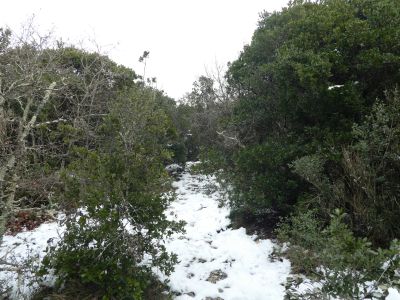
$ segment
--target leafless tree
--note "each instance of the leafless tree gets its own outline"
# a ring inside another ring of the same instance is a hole
[[[133,82],[134,73],[119,67],[105,56],[68,46],[54,40],[51,35],[40,35],[30,23],[19,35],[11,35],[10,30],[2,30],[0,37],[0,237],[0,244],[8,221],[21,210],[32,209],[50,202],[57,180],[57,169],[68,162],[71,146],[76,145],[89,147],[96,147],[96,130],[109,110],[109,101],[115,94],[120,82]],[[34,193],[40,193],[41,200],[35,203],[35,199],[26,199],[26,191],[35,189]],[[43,172],[45,163],[50,160],[53,165],[53,172]]]
[[[30,144],[28,140],[32,131],[38,124],[40,115],[51,99],[57,85],[57,81],[43,80],[53,58],[47,56],[47,61],[43,61],[43,53],[48,41],[46,37],[21,36],[16,45],[11,45],[10,31],[3,31],[1,36],[3,47],[1,55],[0,84],[0,102],[1,138],[0,193],[1,204],[0,225],[0,243],[5,230],[7,221],[11,213],[18,204],[18,200],[15,196],[21,174],[26,166],[26,161]]]

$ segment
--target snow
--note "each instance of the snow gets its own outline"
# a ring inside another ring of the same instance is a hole
[[[168,250],[177,254],[179,261],[173,273],[167,277],[158,271],[154,270],[162,280],[166,280],[177,300],[194,299],[255,300],[284,299],[284,284],[290,272],[290,264],[288,260],[278,261],[271,261],[269,257],[275,246],[271,240],[262,240],[254,236],[247,235],[244,228],[234,229],[230,228],[229,208],[219,204],[223,196],[218,192],[219,187],[214,177],[201,175],[191,174],[190,169],[193,163],[189,163],[179,179],[173,183],[177,197],[166,212],[169,219],[184,220],[186,224],[184,234],[176,234],[165,241],[165,245]],[[22,232],[14,236],[5,236],[0,249],[0,259],[8,252],[7,261],[13,260],[19,263],[32,260],[36,265],[43,258],[48,243],[54,243],[59,240],[64,228],[60,227],[57,222],[43,224],[31,232]],[[36,287],[34,275],[28,271],[22,272],[18,278],[17,272],[0,271],[0,285],[2,280],[12,287],[12,299],[28,299],[32,292]],[[395,300],[400,300],[400,295],[395,289],[390,289],[390,294],[386,299]],[[306,281],[298,288],[310,288]],[[49,285],[55,278],[48,277]]]
[[[244,228],[236,229],[229,228],[229,207],[220,207],[219,202],[221,198],[215,178],[202,175],[193,175],[184,171],[180,181],[174,182],[177,195],[177,199],[167,211],[167,215],[178,220],[183,220],[187,223],[185,234],[175,235],[170,239],[166,241],[166,248],[178,255],[179,262],[175,267],[175,271],[168,277],[171,290],[178,295],[175,299],[202,299],[219,297],[226,300],[284,299],[284,284],[290,271],[290,264],[288,260],[272,262],[269,258],[274,245],[270,240],[257,240],[256,236],[247,236]],[[213,283],[207,280],[211,273],[216,271],[223,273],[227,277]],[[166,279],[160,273],[161,279]]]
[[[182,167],[178,164],[172,164],[168,165],[164,168],[168,171],[174,171],[182,169]]]
[[[19,266],[30,265],[34,267],[39,265],[41,260],[45,255],[46,247],[50,244],[56,243],[59,239],[64,229],[58,225],[58,222],[52,222],[42,224],[34,230],[21,232],[14,236],[8,235],[4,236],[0,249],[0,258],[12,263],[17,263]],[[0,292],[7,288],[11,288],[11,299],[27,299],[38,286],[35,282],[35,276],[28,267],[26,270],[21,270],[19,273],[14,271],[0,271]],[[48,283],[52,282],[54,279],[50,277],[47,278]],[[7,266],[0,264],[0,269],[3,267],[7,268]]]
[[[332,85],[334,86],[330,86],[329,85],[328,90],[330,90],[343,87],[345,85]]]
[[[400,299],[400,295],[399,291],[393,288],[389,288],[388,291],[389,291],[389,295],[386,298],[386,300],[398,300]]]
[[[177,164],[172,164],[167,166],[166,165],[165,169],[170,175],[174,175],[175,176],[184,171],[183,167]]]
[[[295,290],[298,295],[303,295],[307,293],[311,293],[316,290],[321,290],[322,286],[321,282],[315,282],[303,276],[299,276],[303,279],[303,282],[296,286]],[[388,289],[389,295],[384,299],[389,300],[400,300],[400,292],[393,288]],[[328,299],[336,300],[336,299],[340,300],[340,298],[339,298],[332,297]],[[373,282],[369,282],[369,286],[373,286]],[[373,300],[382,299],[380,298],[375,298],[374,296]],[[382,292],[382,290],[378,289],[379,292]]]

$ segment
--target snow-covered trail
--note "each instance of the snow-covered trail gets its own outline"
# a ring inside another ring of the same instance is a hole
[[[177,300],[187,299],[216,300],[245,299],[254,300],[283,299],[284,288],[281,284],[285,281],[290,269],[289,261],[277,262],[271,262],[268,257],[274,247],[270,240],[256,240],[256,236],[248,236],[243,228],[234,230],[229,227],[229,208],[219,206],[220,195],[215,187],[217,183],[213,177],[190,174],[190,163],[187,171],[183,173],[179,181],[175,181],[173,185],[176,190],[177,198],[166,212],[169,218],[183,220],[187,223],[185,227],[187,233],[174,235],[169,239],[165,241],[168,250],[177,254],[179,261],[174,271],[168,278],[160,274],[161,279],[168,279],[171,289],[176,296]],[[7,253],[15,258],[19,263],[31,258],[37,262],[43,257],[49,240],[58,240],[65,229],[56,222],[43,224],[34,230],[19,233],[15,236],[5,236],[3,243],[0,247],[0,258]],[[18,275],[14,272],[0,271],[0,291],[7,286],[12,288],[12,299],[29,299],[32,292],[37,286],[34,282],[34,275],[29,272]],[[209,191],[214,186],[214,192]]]
[[[179,262],[175,267],[175,271],[168,277],[158,273],[161,279],[167,279],[176,300],[192,299],[205,300],[253,300],[284,299],[284,287],[282,286],[290,272],[290,264],[287,260],[279,261],[272,261],[268,258],[273,249],[273,243],[269,240],[261,240],[254,236],[246,235],[244,228],[236,229],[229,228],[229,208],[219,206],[220,196],[215,178],[190,173],[190,163],[186,171],[182,174],[181,179],[172,183],[176,190],[177,198],[166,212],[169,218],[186,221],[186,233],[174,235],[165,242],[168,250],[177,254]],[[3,243],[0,247],[0,257],[13,257],[17,263],[31,260],[37,264],[44,256],[48,241],[60,239],[64,230],[57,222],[43,223],[36,229],[19,233],[14,236],[4,236]],[[18,276],[17,272],[1,270],[8,265],[0,265],[0,300],[1,294],[7,287],[11,287],[11,299],[29,299],[31,294],[37,287],[34,274],[27,272],[23,272]],[[391,288],[387,300],[400,300],[400,293]],[[52,282],[54,278],[49,277],[48,282]]]
[[[257,240],[255,236],[246,235],[244,228],[236,229],[227,228],[230,223],[229,216],[229,207],[219,207],[220,194],[216,191],[209,193],[209,186],[216,186],[215,178],[199,175],[194,175],[188,172],[184,172],[180,180],[173,183],[177,194],[177,199],[171,206],[167,212],[171,218],[186,221],[186,234],[175,235],[165,243],[168,250],[177,254],[179,261],[169,279],[169,285],[173,292],[177,295],[176,299],[239,300],[256,300],[283,299],[284,293],[283,285],[290,271],[290,264],[287,260],[273,262],[268,258],[273,249],[273,243],[269,240]]]

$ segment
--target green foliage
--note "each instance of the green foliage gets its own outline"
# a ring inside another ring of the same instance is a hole
[[[302,272],[312,279],[315,288],[303,293],[296,292],[296,287],[301,281],[289,279],[286,298],[291,299],[320,299],[329,297],[338,297],[342,299],[364,299],[372,296],[383,300],[388,293],[388,287],[396,287],[400,289],[400,278],[398,272],[400,265],[400,243],[395,239],[389,249],[374,249],[366,238],[356,238],[346,223],[347,215],[336,209],[328,225],[323,226],[313,211],[292,216],[289,223],[283,223],[278,230],[278,237],[281,241],[290,242],[286,253],[294,266],[295,272]]]
[[[72,47],[65,47],[61,42],[55,43],[48,37],[35,40],[36,36],[25,36],[26,40],[15,37],[11,40],[11,32],[7,30],[0,30],[0,81],[1,89],[0,112],[0,166],[5,166],[11,157],[17,156],[15,167],[6,171],[8,178],[13,178],[8,173],[14,173],[17,183],[15,191],[15,202],[18,208],[46,207],[53,205],[52,198],[58,189],[59,179],[59,170],[70,163],[70,151],[75,146],[84,146],[90,149],[96,148],[98,142],[94,133],[103,121],[103,117],[109,112],[109,104],[116,96],[119,91],[134,86],[135,72],[116,64],[106,57],[97,53],[91,53]],[[51,91],[51,96],[43,107],[40,106],[52,81],[57,87]],[[24,137],[26,129],[29,134]]]
[[[220,78],[213,78],[206,76],[201,76],[193,84],[192,91],[184,97],[178,107],[180,118],[178,126],[184,138],[185,145],[188,151],[188,160],[196,160],[202,155],[213,148],[218,147],[221,141],[221,137],[223,133],[219,132],[222,124],[230,114],[230,110],[231,101],[227,99],[227,95]]]
[[[168,124],[166,116],[154,106],[154,102],[146,97],[152,94],[140,88],[123,94],[113,105],[110,115],[100,129],[99,138],[103,143],[97,150],[76,149],[77,158],[66,170],[64,176],[65,190],[63,196],[69,207],[77,207],[66,216],[66,232],[62,241],[55,247],[50,249],[45,261],[45,270],[54,269],[60,284],[69,283],[76,281],[88,286],[97,287],[98,292],[108,299],[141,299],[152,278],[151,267],[157,267],[168,275],[176,261],[175,256],[167,253],[161,241],[163,237],[170,235],[181,228],[181,224],[168,221],[163,213],[172,198],[161,194],[168,189],[168,179],[164,170],[163,161],[168,154],[164,148],[164,139],[167,135]]]
[[[345,209],[351,218],[351,227],[358,235],[367,236],[376,244],[388,246],[391,240],[400,236],[397,220],[399,216],[400,207],[397,200],[400,193],[400,179],[398,175],[400,171],[399,158],[400,146],[400,102],[398,92],[396,91],[388,95],[386,103],[380,101],[374,104],[371,112],[361,124],[352,126],[353,144],[342,149],[338,168],[328,168],[329,160],[321,155],[309,155],[296,160],[292,165],[294,171],[309,183],[313,188],[312,197],[307,198],[301,203],[306,209],[310,207],[317,208],[321,215],[327,216],[331,210],[337,207]]]
[[[233,206],[245,208],[246,213],[272,209],[284,215],[289,213],[297,201],[302,206],[321,207],[319,215],[327,221],[330,211],[336,207],[343,208],[351,216],[355,233],[370,236],[375,243],[388,242],[399,235],[393,222],[397,209],[395,204],[399,192],[394,174],[398,173],[397,162],[393,159],[382,164],[383,169],[377,172],[382,183],[370,184],[375,196],[367,200],[362,194],[365,183],[356,187],[354,179],[362,176],[368,181],[372,180],[369,175],[363,174],[376,163],[368,160],[384,155],[384,141],[376,141],[381,132],[375,137],[365,137],[363,143],[381,145],[374,155],[370,152],[362,154],[351,145],[355,142],[354,124],[361,124],[374,108],[378,98],[383,99],[385,91],[394,89],[400,80],[400,49],[397,42],[393,37],[400,36],[400,6],[393,0],[374,1],[364,0],[351,1],[340,0],[294,1],[281,11],[262,15],[250,45],[245,47],[237,60],[231,63],[227,75],[229,93],[234,96],[233,114],[225,128],[233,133],[230,137],[237,140],[239,146],[234,149],[226,147],[221,151],[226,157],[226,177],[232,178]],[[352,153],[346,163],[345,151]],[[382,225],[386,222],[390,223],[386,231]],[[359,171],[348,171],[356,165]],[[390,146],[394,157],[397,150]],[[346,172],[358,172],[347,177]],[[382,187],[389,184],[387,191]],[[378,200],[381,196],[387,200]],[[399,134],[392,132],[393,137]],[[375,138],[374,142],[367,141]]]
[[[179,142],[171,145],[169,148],[173,154],[173,159],[176,163],[184,165],[187,159],[187,149],[184,142]]]
[[[149,269],[156,267],[168,274],[176,260],[173,254],[167,253],[161,241],[164,236],[181,229],[181,224],[167,221],[163,213],[172,197],[162,196],[170,191],[170,180],[164,169],[164,164],[174,160],[184,162],[186,157],[184,142],[177,127],[177,108],[175,102],[160,91],[140,81],[133,70],[117,64],[104,55],[79,49],[32,34],[20,38],[12,38],[9,30],[0,30],[0,208],[0,243],[8,220],[22,208],[61,209],[66,213],[64,239],[55,247],[51,247],[44,261],[44,267],[37,275],[52,271],[57,275],[60,287],[81,287],[96,297],[107,299],[137,299],[148,296],[143,293],[150,284],[154,286],[154,277]]]
[[[398,92],[393,92],[400,80],[400,50],[396,37],[400,37],[400,7],[396,1],[344,0],[298,1],[290,2],[282,11],[262,15],[250,45],[245,46],[238,59],[230,64],[227,74],[228,89],[234,100],[232,114],[220,131],[237,143],[232,147],[214,148],[206,159],[205,165],[218,171],[221,181],[225,181],[234,211],[246,216],[255,215],[268,220],[275,214],[285,215],[297,211],[287,224],[280,227],[280,238],[291,243],[288,254],[298,271],[307,273],[324,287],[314,294],[314,300],[328,295],[349,298],[369,297],[377,291],[377,285],[384,284],[381,288],[385,295],[388,286],[396,286],[398,279],[395,270],[399,268],[399,247],[395,239],[400,237],[398,222],[400,209],[399,125],[400,107]],[[334,216],[330,215],[337,207],[341,211]],[[368,286],[367,281],[375,281],[376,285]]]
[[[167,273],[171,270],[175,258],[167,253],[159,241],[162,236],[171,234],[178,226],[166,221],[163,212],[170,200],[160,195],[160,187],[164,183],[160,178],[163,169],[162,165],[150,164],[149,160],[137,153],[122,156],[117,154],[101,155],[94,152],[81,151],[81,158],[72,165],[66,175],[66,192],[65,196],[70,202],[72,198],[77,202],[77,206],[83,208],[68,216],[66,224],[67,230],[63,240],[57,249],[53,250],[44,262],[49,267],[54,268],[60,283],[67,282],[75,280],[87,285],[95,285],[106,295],[110,297],[130,299],[139,299],[142,292],[147,286],[150,275],[150,266],[156,266]],[[141,265],[146,253],[152,258],[150,265]]]
[[[0,28],[0,53],[1,53],[9,46],[10,42],[11,31],[7,29]]]
[[[233,156],[234,172],[229,178],[232,188],[231,202],[233,209],[245,212],[263,219],[279,212],[287,210],[287,206],[294,202],[298,187],[294,177],[287,165],[295,156],[295,148],[289,144],[284,144],[280,141],[271,141],[252,147],[247,148],[240,151]]]

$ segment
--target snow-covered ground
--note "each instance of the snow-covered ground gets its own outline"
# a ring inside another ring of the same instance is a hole
[[[284,291],[283,285],[290,271],[290,262],[270,261],[269,256],[273,250],[273,243],[269,240],[257,240],[256,236],[246,235],[244,228],[236,229],[229,228],[229,207],[219,207],[220,194],[212,187],[217,185],[214,178],[201,175],[193,175],[188,172],[183,172],[181,180],[174,183],[177,195],[177,199],[171,206],[167,213],[173,218],[186,221],[186,233],[174,236],[166,242],[167,249],[177,254],[179,261],[169,279],[169,287],[178,295],[175,299],[203,299],[250,300],[283,299]]]
[[[28,264],[32,267],[38,266],[45,253],[48,243],[54,243],[58,241],[62,233],[63,228],[59,226],[57,222],[43,223],[37,228],[31,231],[24,231],[14,236],[8,235],[4,236],[2,244],[0,248],[0,259],[4,259],[6,262],[17,265],[19,267],[23,267]],[[16,271],[14,266],[10,265],[3,265],[0,263],[0,293],[7,289],[11,289],[12,299],[29,299],[29,295],[38,287],[35,281],[35,275],[30,272],[23,269]],[[1,271],[4,268],[10,271]],[[29,270],[31,268],[25,268]]]
[[[288,260],[278,261],[270,261],[269,256],[273,250],[273,243],[269,240],[261,240],[254,236],[246,235],[244,228],[236,229],[230,229],[229,208],[219,206],[221,196],[218,191],[218,186],[214,178],[201,175],[195,175],[187,171],[182,174],[180,179],[173,184],[176,189],[177,198],[166,212],[169,217],[178,220],[183,220],[187,223],[185,227],[187,233],[177,234],[165,241],[168,250],[177,254],[179,262],[176,266],[174,272],[167,278],[159,273],[160,279],[169,279],[168,283],[177,300],[191,299],[212,300],[256,300],[283,299],[284,293],[283,285],[290,271],[290,264]],[[18,262],[31,259],[36,262],[44,256],[48,242],[56,241],[63,230],[54,222],[44,224],[32,231],[19,233],[15,236],[5,236],[4,241],[0,249],[0,259],[6,254],[8,259],[14,258]],[[34,288],[34,276],[29,273],[21,273],[0,271],[0,291],[7,285],[13,288],[13,299],[27,299]],[[400,300],[400,294],[392,289],[388,300]],[[5,266],[0,264],[0,269]]]

